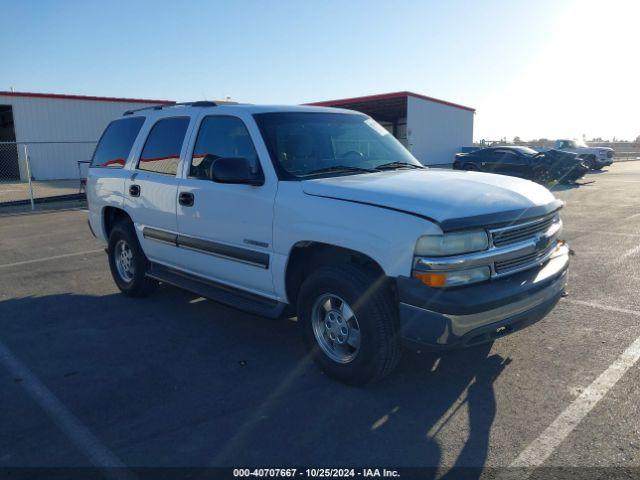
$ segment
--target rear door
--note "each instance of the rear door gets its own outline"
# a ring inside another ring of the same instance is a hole
[[[209,162],[216,158],[246,158],[258,169],[264,170],[249,129],[253,129],[255,138],[259,138],[257,127],[251,118],[244,120],[237,116],[220,114],[216,115],[204,115],[191,141],[192,147],[178,191],[179,198],[177,212],[181,264],[187,270],[203,277],[267,296],[272,296],[274,291],[272,273],[272,228],[274,204],[277,187],[277,179],[267,175],[264,184],[259,186],[217,183],[211,180]],[[182,200],[188,197],[188,203]]]
[[[145,117],[139,116],[134,117],[130,116],[111,122],[102,134],[92,158],[88,174],[86,192],[89,209],[89,220],[93,231],[99,233],[105,241],[109,241],[104,235],[102,217],[103,219],[103,208],[109,206],[122,207],[122,196],[125,180],[128,176],[128,170],[123,169],[131,156],[139,133],[145,121]]]
[[[160,117],[151,125],[147,136],[139,155],[131,169],[129,178],[125,181],[125,207],[133,220],[142,246],[148,258],[166,264],[174,265],[176,261],[175,237],[177,233],[176,208],[178,180],[177,175],[190,122],[190,116],[177,116],[173,117]]]

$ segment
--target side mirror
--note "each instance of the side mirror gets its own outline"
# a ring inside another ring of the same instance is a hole
[[[237,184],[245,184],[255,186],[259,186],[264,184],[264,176],[260,170],[255,168],[248,159],[239,157],[222,157],[218,158],[212,158],[211,162],[210,173],[211,180],[218,183]],[[210,160],[205,157],[205,161]]]

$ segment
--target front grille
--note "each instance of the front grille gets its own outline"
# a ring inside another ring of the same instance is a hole
[[[607,151],[607,158],[612,158],[614,156],[614,152],[612,151]]]
[[[528,268],[534,265],[538,261],[542,259],[556,247],[555,241],[551,245],[544,250],[503,261],[495,262],[494,266],[496,274],[503,274],[520,269],[524,267]]]
[[[535,221],[491,231],[492,240],[495,247],[500,247],[530,239],[536,236],[537,234],[545,232],[557,219],[557,214],[553,214]]]

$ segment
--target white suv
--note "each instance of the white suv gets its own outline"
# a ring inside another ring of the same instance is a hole
[[[513,332],[544,317],[558,301],[566,284],[569,248],[559,239],[562,225],[558,214],[562,204],[546,188],[529,181],[499,175],[425,168],[381,126],[364,114],[332,108],[235,105],[200,102],[130,111],[107,127],[96,149],[88,177],[89,224],[96,236],[108,245],[109,262],[115,282],[124,295],[148,295],[160,281],[244,310],[269,317],[296,316],[307,348],[319,366],[332,377],[355,385],[379,380],[397,364],[402,343],[437,349],[473,345]]]

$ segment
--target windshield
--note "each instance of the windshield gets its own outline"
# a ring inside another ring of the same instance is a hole
[[[386,129],[373,120],[363,115],[338,113],[290,112],[254,114],[276,169],[287,178],[302,178],[314,175],[365,173],[375,171],[379,168],[422,168],[422,164],[411,155]]]
[[[578,140],[563,140],[565,141],[561,141],[561,147],[564,148],[586,148],[588,147],[584,141]]]

